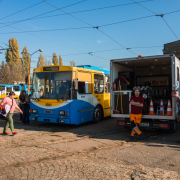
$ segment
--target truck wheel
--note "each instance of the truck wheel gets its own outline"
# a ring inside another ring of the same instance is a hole
[[[177,122],[175,120],[174,122],[169,124],[170,128],[169,132],[174,133],[176,130],[177,126]]]
[[[100,106],[96,106],[94,110],[93,122],[95,123],[99,122],[102,118],[102,110]]]

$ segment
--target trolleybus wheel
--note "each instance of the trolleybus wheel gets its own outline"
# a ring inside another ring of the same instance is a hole
[[[100,121],[102,117],[102,110],[100,106],[96,106],[94,110],[93,122],[95,122],[96,123]]]

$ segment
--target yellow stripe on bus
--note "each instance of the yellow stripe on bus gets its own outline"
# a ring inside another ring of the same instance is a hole
[[[61,104],[67,100],[58,100],[60,101],[56,100],[50,99],[52,100],[44,99],[37,99],[39,100],[34,99],[35,102],[43,106],[56,106],[60,104]]]
[[[0,98],[5,98],[6,96],[6,94],[2,94],[1,93]]]

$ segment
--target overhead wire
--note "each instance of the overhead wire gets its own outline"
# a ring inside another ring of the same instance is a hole
[[[134,0],[130,0],[133,2],[147,10],[153,13],[157,16],[159,16],[163,19],[165,23],[171,31],[173,34],[177,39],[178,41],[179,39],[173,30],[164,18],[164,14],[158,14],[155,12],[149,9],[144,6],[143,6],[135,1]]]
[[[8,25],[4,23],[0,22],[0,24],[2,24],[14,29],[18,30],[22,32],[25,32],[29,34],[43,39],[47,40],[51,42],[53,42],[60,45],[70,48],[74,50],[76,50],[82,52],[84,51],[82,51],[77,49],[63,44],[56,42],[46,38],[40,36],[35,34],[33,34],[29,32],[27,32],[18,28],[16,28],[12,26]]]
[[[173,30],[164,18],[163,16],[162,18],[171,31],[177,39],[178,41],[179,39]]]
[[[49,11],[45,13],[40,14],[26,19],[18,21],[14,21],[16,22],[9,24],[11,25],[21,22],[25,21],[30,20],[33,18],[38,17],[43,15],[48,14],[52,12],[56,11],[58,10],[53,10]],[[88,1],[86,0],[82,0],[80,1],[75,3],[62,7],[62,9],[75,5],[81,3],[85,1]],[[2,28],[6,26],[1,26],[0,28]],[[41,3],[43,3],[42,1]],[[0,18],[0,20],[1,20],[1,19]],[[7,24],[7,23],[6,22],[6,24]]]
[[[5,46],[9,46],[7,44],[1,41],[0,40],[1,43],[7,45]]]
[[[124,50],[124,48],[120,48],[122,49],[113,49],[98,51],[94,51],[87,53],[90,55],[94,55],[95,53],[108,52],[113,51],[117,51]],[[163,46],[148,46],[146,47],[130,47],[130,49],[136,49],[151,48],[158,48]],[[88,54],[86,53],[75,53],[73,54],[63,54],[60,56],[70,56],[81,55]],[[47,57],[51,57],[53,56],[45,55]]]
[[[129,50],[133,48],[127,48],[118,42],[116,40],[116,44],[117,43],[123,47],[123,50],[125,48],[131,52],[131,51]],[[103,32],[101,33],[103,33],[111,39],[112,38]],[[84,52],[85,53],[78,53],[81,54],[88,54]],[[92,25],[90,26],[94,28]],[[82,28],[86,28],[88,27],[84,27]],[[96,53],[98,52],[94,52],[92,53]],[[102,57],[97,57],[100,58]],[[26,32],[25,30],[24,32]],[[112,40],[114,40],[113,38]],[[74,53],[73,55],[75,55]],[[143,16],[143,18],[144,18],[144,17]],[[6,26],[7,26],[7,25],[6,24]],[[99,30],[99,29],[98,28],[98,30]],[[36,36],[37,36],[37,35],[36,34]],[[132,51],[132,53],[133,53],[133,52]],[[92,54],[91,53],[91,55],[92,55]],[[103,57],[103,59],[104,59],[104,58]]]
[[[144,6],[133,0],[130,0],[133,2],[144,8],[149,11],[157,15],[158,14],[153,11],[149,9]]]
[[[98,26],[96,27],[85,21],[79,18],[78,18],[75,16],[63,10],[48,2],[44,0],[41,0],[44,2],[55,8],[56,8],[63,12],[76,19],[94,28],[98,30],[107,37],[109,38],[116,43],[130,52],[136,55],[138,54],[136,54],[129,49],[131,48],[127,48],[123,45],[108,35],[101,30],[100,30]]]
[[[63,46],[67,47],[74,50],[78,51],[82,53],[88,54],[90,54],[86,52],[78,49],[76,48],[74,48],[70,46],[65,45],[55,41],[51,40],[47,38],[41,37],[43,36],[38,36],[38,35],[27,32],[18,28],[16,28],[12,26],[5,24],[1,22],[0,23],[1,24],[2,24],[14,29],[18,30],[22,32],[25,32],[29,34],[40,38],[46,40],[60,45]],[[93,56],[101,59],[104,59],[102,58],[97,56]]]
[[[42,3],[44,2],[40,2],[38,3],[37,3],[33,5],[23,9],[11,14],[6,16],[2,18],[0,18],[0,20],[2,20],[9,17],[19,13],[25,10],[29,9]]]
[[[28,31],[25,32],[46,32],[59,31],[72,30],[88,29],[92,28],[90,27],[76,27],[78,28],[73,27],[72,28],[68,28],[58,29],[46,29],[42,30]],[[17,34],[20,33],[25,33],[23,32],[7,32],[5,33],[0,33],[0,34],[4,34],[17,33]]]
[[[5,22],[7,24],[12,23],[16,23],[24,21],[32,20],[36,19],[40,19],[45,18],[58,16],[63,15],[67,15],[63,13],[64,14],[53,15],[49,16],[45,16],[41,17],[42,15],[52,13],[50,12],[59,11],[57,10],[51,10],[53,11],[49,11],[45,13],[37,15],[38,16],[33,16],[33,17],[17,21]],[[134,4],[135,3],[128,3],[126,4],[122,4],[111,6],[102,7],[93,9],[84,10],[72,12],[69,14],[81,13],[93,11],[105,9],[113,8],[122,6]],[[152,1],[154,0],[146,0],[144,1],[140,1],[139,3]],[[64,6],[66,7],[62,7],[65,8],[70,6]],[[75,4],[81,3],[81,1],[77,3]],[[74,3],[73,5],[75,5]]]
[[[28,32],[45,32],[58,31],[73,30],[88,29],[93,28],[91,27],[69,27],[71,28],[56,29],[48,29],[32,31],[25,31]],[[119,24],[129,22],[143,19],[153,17],[158,15],[149,15],[151,16],[147,16],[136,18],[131,19],[117,22],[106,24],[100,25],[97,27],[103,27]],[[0,33],[0,34],[4,34],[17,33],[23,33],[25,32],[21,32],[17,31],[19,32],[6,32]],[[167,12],[169,13],[164,13],[164,15],[166,15],[174,13],[180,12],[180,10],[176,10],[178,11]]]

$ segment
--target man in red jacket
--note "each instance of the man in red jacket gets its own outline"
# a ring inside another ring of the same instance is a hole
[[[130,118],[132,129],[131,135],[130,139],[133,139],[136,132],[140,137],[140,139],[144,138],[142,137],[142,133],[139,129],[139,125],[141,121],[142,117],[142,109],[144,104],[144,100],[143,97],[140,96],[140,92],[139,89],[135,89],[134,94],[135,95],[132,95],[129,103],[131,104],[131,109]]]

